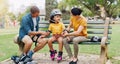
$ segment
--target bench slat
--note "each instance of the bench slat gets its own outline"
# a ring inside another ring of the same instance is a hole
[[[104,26],[87,26],[88,29],[104,29]],[[48,28],[49,26],[50,25],[44,24],[39,24],[39,28]],[[109,25],[109,29],[112,29],[111,25],[110,27]],[[66,24],[65,26],[67,26]]]
[[[102,24],[106,23],[102,20],[98,20],[100,21],[87,21],[88,24]],[[41,24],[49,24],[49,21],[43,21],[45,22],[42,21],[38,23]],[[64,25],[65,24],[69,24],[70,21],[68,20],[63,20]]]
[[[87,31],[89,35],[90,34],[103,34],[105,32],[103,31]],[[108,34],[112,34],[111,30],[110,32],[109,30]]]
[[[91,39],[93,36],[90,35],[90,36],[88,35],[88,39]],[[111,40],[111,37],[110,36],[108,36],[108,40]],[[102,38],[103,36],[98,36],[99,37]],[[97,35],[96,36],[97,36]]]
[[[78,44],[85,45],[100,45],[102,43],[100,42],[82,42]],[[106,42],[106,44],[110,44],[110,42]],[[54,44],[59,44],[56,42],[54,42]],[[69,42],[69,44],[74,44],[71,42]]]
[[[104,21],[87,21],[87,24],[104,24]],[[68,20],[64,20],[63,23],[65,24],[69,24],[70,21]]]
[[[104,26],[87,26],[88,29],[104,29]],[[112,29],[111,25],[110,27],[109,25],[109,29]]]
[[[90,45],[92,44],[93,45],[99,44],[98,45],[102,43],[100,42],[83,42],[78,44],[84,44],[87,45],[85,44]],[[110,44],[108,41],[106,44]]]

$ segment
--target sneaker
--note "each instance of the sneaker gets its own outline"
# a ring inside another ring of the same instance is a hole
[[[55,49],[54,51],[50,51],[50,57],[53,61],[55,58],[55,54],[57,53]]]
[[[13,56],[12,55],[11,60],[13,60],[15,64],[18,64],[20,60],[19,56]]]
[[[31,59],[28,55],[21,55],[20,60],[20,62],[23,62],[24,64],[28,62],[31,62],[32,61],[32,57]]]
[[[31,60],[33,59],[28,56],[27,55],[24,61],[23,62],[25,63],[33,61]]]

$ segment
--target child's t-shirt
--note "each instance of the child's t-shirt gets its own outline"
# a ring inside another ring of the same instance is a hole
[[[87,22],[85,18],[84,17],[80,17],[80,19],[77,19],[73,17],[71,17],[70,21],[71,21],[73,29],[75,30],[73,31],[77,31],[79,27],[79,26],[83,26],[85,28],[80,32],[79,36],[83,36],[87,37]]]
[[[48,31],[49,29],[52,33],[53,34],[61,34],[65,28],[64,24],[61,22],[60,22],[56,24],[55,23],[51,23],[49,26],[49,28]]]

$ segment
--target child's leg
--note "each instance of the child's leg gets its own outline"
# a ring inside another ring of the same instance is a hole
[[[57,58],[57,59],[59,63],[62,59],[62,57],[63,51],[62,53],[63,49],[63,41],[62,43],[63,38],[61,37],[60,36],[57,40],[59,44],[59,50]]]
[[[52,61],[53,59],[54,61],[55,57],[56,52],[53,48],[52,42],[56,40],[56,38],[54,36],[52,37],[48,40],[48,45],[50,49],[50,57]]]
[[[50,39],[49,37],[48,44],[48,45],[51,51],[55,50],[53,48],[53,47],[52,43],[57,39],[55,37],[51,37]]]
[[[62,53],[63,49],[63,38],[61,37],[60,36],[57,40],[59,44],[59,51],[61,51]]]

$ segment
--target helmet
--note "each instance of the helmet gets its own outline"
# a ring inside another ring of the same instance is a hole
[[[50,17],[57,15],[61,15],[62,14],[60,10],[61,9],[56,9],[52,10],[52,11],[50,15]]]
[[[56,9],[52,10],[52,11],[50,15],[50,23],[54,23],[55,21],[53,19],[55,15],[61,15],[62,14],[60,10],[61,9]]]
[[[101,42],[101,38],[97,36],[93,36],[91,39],[92,42]]]

